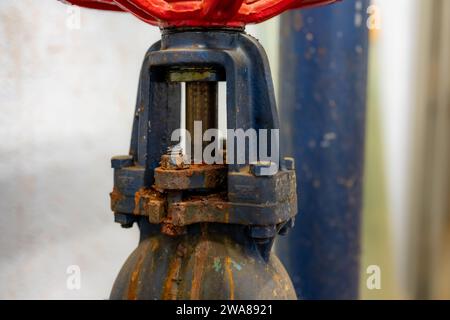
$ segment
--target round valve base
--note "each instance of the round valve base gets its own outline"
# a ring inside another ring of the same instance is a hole
[[[335,2],[340,0],[230,0],[228,1],[218,0],[105,0],[63,0],[61,1],[85,7],[105,10],[124,11],[131,13],[140,19],[150,24],[158,26],[162,28],[173,27],[243,27],[249,23],[258,23],[271,18],[289,9],[311,7]]]

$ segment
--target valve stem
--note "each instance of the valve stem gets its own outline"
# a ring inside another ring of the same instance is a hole
[[[201,121],[202,127],[201,137],[203,137],[204,132],[209,129],[218,128],[218,83],[214,81],[194,81],[192,82],[186,82],[186,130],[191,134],[191,158],[194,163],[201,162],[204,148],[208,145],[209,142],[204,142],[202,138],[193,136],[201,133],[194,132],[194,121]],[[201,149],[201,153],[197,152]]]

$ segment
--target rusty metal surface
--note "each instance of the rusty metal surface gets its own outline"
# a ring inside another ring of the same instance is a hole
[[[134,195],[134,205],[133,216],[146,216],[152,224],[164,223],[180,227],[202,222],[250,225],[276,225],[284,222],[294,217],[297,212],[297,199],[295,191],[295,172],[291,170],[284,170],[273,176],[259,179],[248,173],[233,173],[229,176],[234,182],[233,187],[226,189],[227,168],[223,165],[192,165],[189,169],[177,170],[169,170],[161,168],[155,169],[155,184],[153,188],[141,188]],[[119,211],[121,201],[126,201],[126,197],[116,187],[110,195],[112,211],[117,212]],[[172,190],[184,190],[188,192],[171,202],[167,201],[167,193]],[[193,192],[196,188],[213,190],[206,194]],[[201,174],[200,178],[196,177],[193,181],[201,181],[197,185],[188,179]],[[218,188],[222,188],[222,192],[213,192]],[[196,170],[196,174],[191,173]]]
[[[287,203],[257,204],[233,203],[222,200],[219,196],[212,195],[207,198],[194,199],[187,201],[174,204],[168,208],[168,214],[173,217],[173,224],[183,226],[203,222],[248,225],[276,225],[284,222],[295,216],[297,212],[297,207]]]
[[[191,228],[184,236],[172,237],[153,231],[143,240],[129,258],[118,275],[112,290],[111,299],[129,299],[133,300],[144,299],[237,300],[248,299],[297,299],[288,275],[276,256],[272,254],[267,262],[262,259],[254,242],[245,237],[245,227],[238,229],[228,226],[215,226],[203,224]]]
[[[225,185],[227,181],[228,168],[224,165],[190,165],[189,168],[182,170],[170,170],[162,168],[156,168],[154,176],[155,178],[155,186],[157,189],[168,190],[181,190],[204,189],[216,189]]]

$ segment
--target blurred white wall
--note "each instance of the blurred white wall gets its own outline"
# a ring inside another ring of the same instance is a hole
[[[107,298],[117,272],[137,243],[138,237],[137,229],[123,230],[114,222],[109,206],[109,193],[112,188],[111,156],[128,152],[132,117],[136,95],[138,77],[143,57],[148,47],[159,39],[159,30],[142,23],[131,15],[83,9],[79,11],[68,7],[55,0],[1,0],[0,6],[0,299],[78,299],[82,298],[103,299]],[[71,265],[78,265],[81,269],[81,290],[68,290],[66,268]],[[252,27],[251,32],[258,34],[258,27]]]
[[[131,123],[140,64],[147,48],[159,38],[159,31],[140,22],[130,15],[114,13],[104,13],[88,10],[80,10],[80,28],[76,29],[77,12],[55,0],[1,0],[0,5],[0,239],[0,298],[107,298],[114,279],[120,267],[137,242],[138,234],[136,229],[123,231],[114,222],[109,207],[109,193],[112,187],[111,155],[128,153]],[[71,291],[66,288],[66,268],[70,265],[79,265],[81,269],[81,289]]]
[[[396,277],[399,281],[398,285],[405,288],[407,262],[406,249],[408,245],[409,191],[411,180],[411,163],[415,106],[414,102],[415,64],[417,57],[414,50],[416,42],[419,1],[429,1],[427,0],[374,0],[373,3],[379,6],[381,22],[374,54],[378,55],[379,103],[381,114],[381,121],[386,169],[388,205],[391,216],[394,255],[397,268],[397,273]]]

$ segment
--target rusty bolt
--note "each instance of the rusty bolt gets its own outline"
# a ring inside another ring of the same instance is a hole
[[[111,165],[113,169],[121,169],[127,167],[129,167],[133,165],[133,156],[129,155],[125,155],[123,156],[116,156],[111,159]]]
[[[166,155],[175,155],[182,154],[182,148],[180,144],[176,144],[178,145],[170,146],[167,149]]]
[[[276,226],[271,225],[269,226],[254,226],[250,227],[250,237],[251,237],[255,239],[266,239],[275,237],[276,233]]]
[[[182,149],[180,145],[175,145],[177,146],[172,146],[168,148],[167,153],[161,157],[161,166],[163,169],[170,170],[185,169],[189,167],[189,164],[185,163],[185,160],[182,151]]]
[[[285,170],[295,170],[295,159],[291,157],[285,157],[283,160],[285,168],[287,169]]]
[[[250,164],[250,172],[254,175],[258,177],[263,176],[269,176],[268,171],[270,171],[270,168],[275,165],[275,163],[268,161],[259,161]]]

